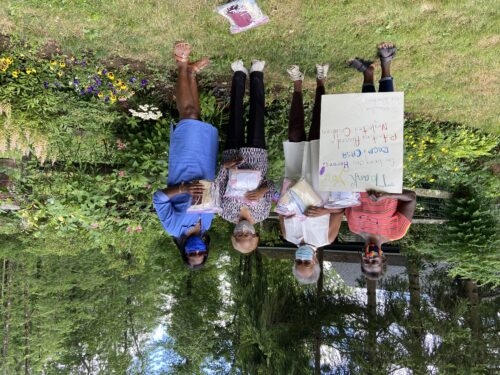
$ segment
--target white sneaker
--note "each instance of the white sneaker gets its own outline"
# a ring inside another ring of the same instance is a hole
[[[248,70],[245,68],[242,60],[235,60],[231,65],[233,72],[241,71],[245,73],[248,77]]]
[[[254,72],[255,71],[262,72],[264,69],[265,65],[265,61],[259,60],[252,60],[252,65],[250,69],[250,73]]]
[[[327,78],[328,71],[329,67],[329,64],[316,64],[317,78],[319,80],[323,80]]]
[[[304,74],[300,72],[299,66],[297,65],[291,65],[287,70],[289,77],[292,81],[303,81],[304,78]]]

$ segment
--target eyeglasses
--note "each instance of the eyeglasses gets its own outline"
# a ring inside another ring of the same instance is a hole
[[[295,259],[295,264],[298,265],[303,265],[308,266],[312,264],[312,261],[310,260]]]
[[[381,264],[382,261],[380,257],[372,257],[368,258],[363,258],[363,263],[369,265],[377,264]]]
[[[207,254],[207,251],[195,251],[193,252],[188,252],[186,253],[188,257],[193,257],[202,255],[203,256]]]

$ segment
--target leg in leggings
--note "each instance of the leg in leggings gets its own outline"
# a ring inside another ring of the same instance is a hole
[[[263,72],[259,71],[255,71],[250,74],[250,109],[248,129],[247,140],[246,146],[251,147],[266,149],[264,123],[265,95],[264,90]]]
[[[315,100],[313,110],[311,127],[309,133],[308,141],[316,140],[320,139],[320,128],[321,106],[321,97],[325,94],[324,81],[322,80],[317,80],[317,84],[315,96]]]
[[[290,142],[301,142],[306,140],[304,117],[303,95],[302,92],[302,82],[302,80],[294,81],[294,91],[290,111],[289,117],[288,132],[288,138]]]
[[[363,73],[363,80],[362,93],[372,93],[376,92],[374,82],[374,66],[372,65],[366,69]]]
[[[381,62],[382,74],[379,83],[379,92],[393,92],[394,90],[393,78],[390,71],[391,61],[385,62]]]
[[[243,101],[245,89],[246,74],[241,71],[234,72],[231,89],[230,110],[230,116],[227,131],[227,137],[225,146],[225,150],[232,149],[238,149],[244,146],[244,108]]]

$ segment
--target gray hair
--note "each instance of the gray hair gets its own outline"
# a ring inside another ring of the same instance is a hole
[[[297,271],[295,263],[292,269],[292,271],[295,277],[300,284],[313,284],[317,282],[319,278],[321,272],[321,268],[319,264],[320,263],[317,263],[313,265],[313,271],[311,275],[306,277],[301,276]]]

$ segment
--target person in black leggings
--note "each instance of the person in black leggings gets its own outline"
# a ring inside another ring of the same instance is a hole
[[[395,45],[391,43],[384,43],[379,44],[377,47],[377,55],[380,59],[381,67],[381,78],[379,81],[379,92],[394,92],[394,87],[393,78],[391,75],[391,62],[395,56],[397,49]],[[374,81],[374,68],[373,61],[356,57],[356,58],[347,61],[348,66],[357,70],[363,74],[363,78],[362,93],[375,93],[376,91]]]
[[[273,182],[266,179],[268,167],[268,158],[265,139],[264,122],[265,95],[264,90],[264,61],[254,60],[249,73],[240,59],[230,65],[234,73],[232,81],[230,108],[230,118],[227,129],[227,138],[222,157],[222,165],[216,180],[216,184],[220,195],[221,217],[236,224],[231,238],[234,248],[243,253],[250,253],[258,246],[258,236],[253,225],[267,218],[270,212],[273,195],[275,191]],[[259,185],[255,190],[247,192],[244,199],[225,196],[230,169],[244,169],[257,170],[261,172],[261,179]],[[250,80],[250,109],[248,125],[244,121],[244,102],[245,84],[248,76]],[[247,125],[247,135],[245,141],[245,125]]]

